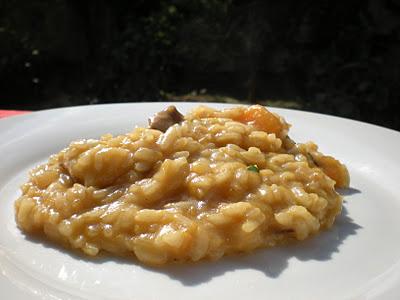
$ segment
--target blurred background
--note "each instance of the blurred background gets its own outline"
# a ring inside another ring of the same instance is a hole
[[[399,106],[400,86],[400,0],[284,1],[183,0],[167,1],[123,0],[117,1],[95,0],[82,1],[76,0],[0,0],[0,109],[18,109],[35,110],[65,106],[119,102],[158,101],[212,101],[234,103],[258,103],[272,106],[313,111],[356,119],[400,130]]]

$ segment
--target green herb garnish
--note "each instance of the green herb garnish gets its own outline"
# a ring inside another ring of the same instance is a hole
[[[250,171],[259,173],[259,169],[257,165],[251,165],[247,167],[247,170]]]

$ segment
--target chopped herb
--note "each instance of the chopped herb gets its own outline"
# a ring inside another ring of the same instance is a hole
[[[254,172],[255,172],[259,173],[259,169],[257,165],[251,165],[247,167],[247,170]]]

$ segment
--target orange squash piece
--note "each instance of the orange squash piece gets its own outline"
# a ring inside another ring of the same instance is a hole
[[[254,125],[258,129],[270,133],[274,133],[278,135],[282,130],[283,128],[282,124],[278,118],[264,107],[259,105],[253,105],[244,110],[243,114],[239,116],[236,120],[242,123]]]
[[[349,173],[346,167],[337,160],[334,158],[330,156],[326,156],[322,155],[322,156],[317,158],[316,161],[318,165],[324,172],[324,173],[336,182],[335,186],[338,188],[346,188],[348,187],[350,182],[350,178]]]

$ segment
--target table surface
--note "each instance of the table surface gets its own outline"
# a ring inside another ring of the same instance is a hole
[[[0,110],[0,118],[10,117],[11,116],[23,114],[29,113],[29,111],[13,110]]]

